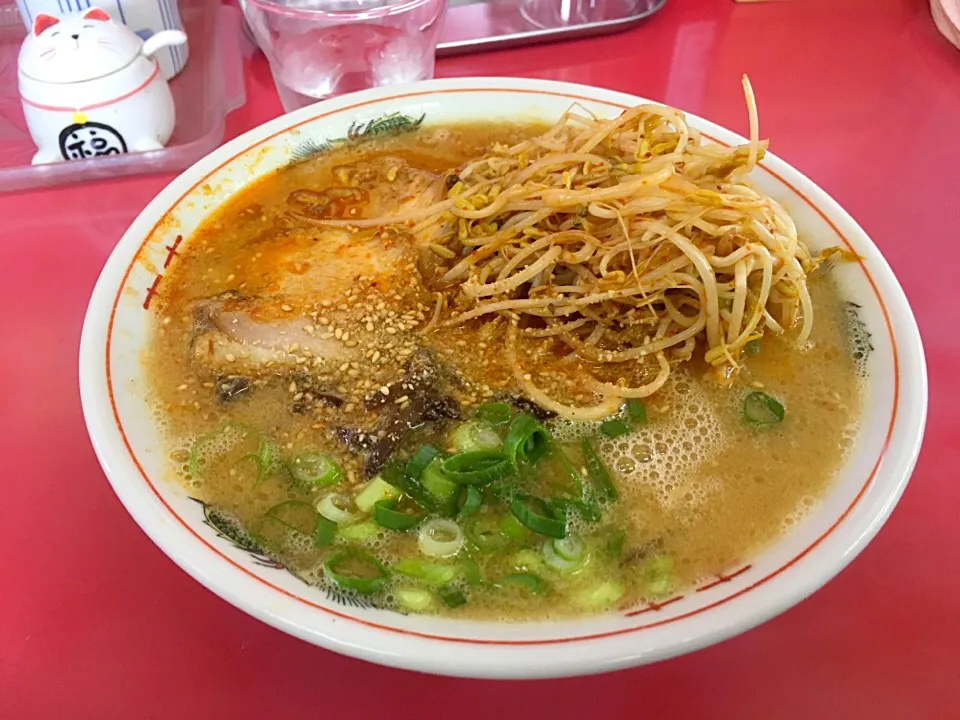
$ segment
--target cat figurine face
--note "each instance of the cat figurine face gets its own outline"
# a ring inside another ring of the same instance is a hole
[[[103,9],[93,8],[83,13],[57,18],[41,13],[35,17],[33,27],[21,48],[19,63],[20,71],[32,78],[45,82],[62,83],[80,82],[97,78],[120,70],[130,63],[141,51],[142,41],[126,27],[114,23]]]

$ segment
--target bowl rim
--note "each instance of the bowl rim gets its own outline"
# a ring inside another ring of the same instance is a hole
[[[253,128],[214,151],[169,183],[133,222],[109,258],[93,292],[84,323],[79,362],[82,406],[95,451],[120,501],[157,546],[199,582],[234,605],[269,624],[312,643],[380,663],[431,672],[490,677],[544,677],[598,672],[668,657],[716,642],[756,625],[802,600],[838,573],[863,549],[892,511],[912,472],[922,439],[927,407],[927,384],[923,350],[916,322],[902,289],[874,243],[852,218],[818,186],[780,159],[768,153],[762,168],[801,197],[846,241],[848,233],[857,235],[858,245],[871,249],[871,271],[863,268],[885,317],[894,355],[895,384],[893,415],[879,460],[852,503],[818,539],[787,564],[744,589],[690,613],[636,627],[549,641],[484,641],[421,634],[387,626],[382,626],[296,598],[332,614],[391,634],[409,645],[406,653],[342,639],[329,627],[325,633],[262,607],[265,603],[249,599],[237,590],[231,577],[218,577],[205,558],[197,558],[169,538],[166,526],[148,515],[131,492],[124,474],[116,466],[125,451],[168,511],[202,543],[208,544],[162,499],[142,469],[122,429],[123,449],[104,430],[104,383],[113,404],[112,388],[109,383],[109,346],[117,298],[141,250],[165,215],[210,175],[247,150],[313,120],[368,105],[418,96],[475,91],[537,93],[625,106],[651,101],[624,93],[562,82],[500,78],[472,78],[428,81],[360,92],[308,107]],[[811,552],[845,520],[879,475],[891,478],[882,499],[849,540],[812,573],[807,573],[792,585],[776,582],[758,611],[748,616],[727,612],[719,621],[691,636],[638,654],[609,642],[647,628],[677,621],[731,601],[779,575]],[[580,641],[607,643],[610,649],[590,667],[557,653],[537,656],[542,666],[526,668],[522,648]],[[508,646],[520,659],[494,667],[484,645]],[[471,652],[432,658],[439,641],[471,648]],[[695,124],[718,134],[741,140],[737,135],[689,113]],[[887,453],[896,424],[907,424],[895,457]],[[901,379],[905,359],[915,372]],[[913,391],[904,396],[903,380],[909,381]],[[254,576],[256,580],[290,596],[287,592]],[[108,323],[104,322],[104,308],[112,306]],[[849,228],[846,234],[836,226],[839,221]],[[874,276],[886,287],[882,296]],[[245,574],[250,572],[221,555]]]

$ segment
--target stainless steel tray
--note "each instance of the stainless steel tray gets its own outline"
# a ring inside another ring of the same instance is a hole
[[[599,35],[622,31],[633,27],[662,8],[668,0],[448,0],[448,8],[436,54],[441,57],[495,49],[502,49],[524,45]]]

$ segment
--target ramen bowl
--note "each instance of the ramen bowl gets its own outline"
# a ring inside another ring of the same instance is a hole
[[[434,123],[480,120],[554,120],[574,102],[603,117],[645,101],[622,93],[569,84],[520,79],[456,79],[366,91],[316,104],[258,127],[218,149],[171,182],[134,221],[110,257],[95,288],[84,325],[80,357],[80,382],[83,408],[92,443],[112,487],[133,518],[162,551],[204,586],[258,619],[318,646],[386,665],[450,675],[507,678],[563,676],[601,672],[647,663],[701,648],[751,628],[801,601],[833,577],[865,547],[889,515],[907,483],[920,447],[926,413],[927,389],[923,352],[916,323],[903,292],[880,252],[854,220],[820,188],[770,153],[751,174],[755,185],[785,205],[813,250],[839,244],[861,259],[835,266],[837,284],[860,335],[858,365],[865,379],[860,435],[826,495],[804,518],[765,550],[684,591],[650,602],[573,620],[503,623],[404,614],[359,603],[306,584],[279,564],[248,550],[231,538],[170,474],[163,436],[150,403],[141,360],[149,342],[154,299],[164,292],[164,277],[200,223],[229,198],[255,180],[379,118],[396,113]],[[744,142],[742,137],[690,115],[688,121],[714,142],[730,145]]]

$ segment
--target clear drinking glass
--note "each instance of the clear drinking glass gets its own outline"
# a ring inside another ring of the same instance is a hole
[[[240,0],[243,11],[258,44],[266,55],[284,108],[287,112],[326,97],[378,86],[410,82],[432,77],[439,32],[446,7],[446,0]]]

